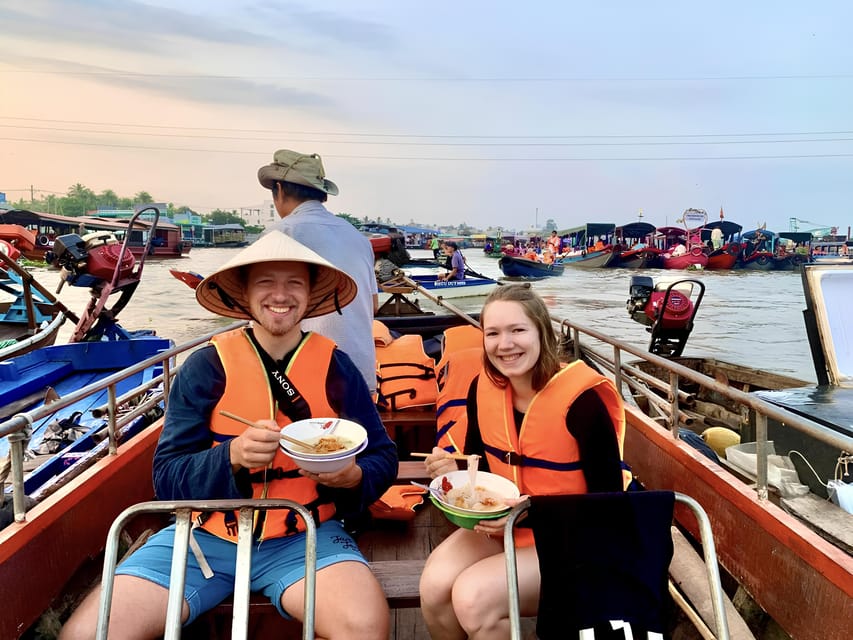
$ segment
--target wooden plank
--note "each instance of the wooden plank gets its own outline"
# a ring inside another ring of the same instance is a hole
[[[792,498],[781,498],[781,504],[784,509],[801,519],[811,528],[824,538],[843,549],[849,554],[853,555],[853,526],[851,526],[851,515],[833,503],[824,500],[810,493],[805,495]]]

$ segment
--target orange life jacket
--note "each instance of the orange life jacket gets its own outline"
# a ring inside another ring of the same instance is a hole
[[[436,403],[436,414],[437,422],[436,445],[451,452],[455,451],[462,452],[467,430],[467,394],[474,377],[482,370],[483,344],[483,336],[481,328],[471,325],[447,328],[444,332],[443,354],[436,368],[438,395]]]
[[[625,425],[622,401],[611,381],[578,360],[561,369],[532,399],[520,428],[516,430],[513,415],[511,387],[499,388],[484,375],[479,379],[477,393],[477,412],[490,470],[514,481],[523,493],[542,495],[586,492],[586,485],[580,466],[577,442],[565,427],[565,418],[572,403],[583,391],[594,388],[604,403],[616,428],[617,440],[621,453]]]
[[[241,328],[214,337],[211,341],[216,348],[226,375],[225,391],[211,414],[210,428],[214,435],[214,446],[240,434],[249,427],[220,415],[220,410],[226,410],[251,420],[274,419],[281,427],[292,422],[276,406],[264,365],[245,329]],[[269,467],[251,469],[252,498],[283,498],[295,500],[309,508],[318,523],[331,519],[335,512],[334,504],[320,499],[317,483],[299,474],[296,463],[279,449]],[[303,338],[286,370],[287,377],[304,398],[314,417],[337,416],[326,396],[325,376],[319,377],[317,372],[328,372],[335,344],[332,340],[310,332]],[[304,522],[294,511],[274,510],[263,516],[256,516],[255,537],[259,539],[280,537],[304,530]],[[218,537],[236,542],[237,518],[234,512],[211,513],[201,526]]]
[[[432,406],[436,403],[437,391],[434,360],[425,354],[422,336],[414,334],[401,336],[386,346],[376,346],[377,370],[377,406],[389,410],[396,410],[414,407]]]
[[[563,367],[530,402],[520,429],[516,430],[510,386],[499,388],[485,376],[480,376],[477,386],[477,415],[490,471],[514,481],[522,494],[543,495],[582,493],[587,492],[587,485],[581,469],[577,441],[566,429],[565,418],[574,400],[582,393],[593,387],[604,403],[614,425],[621,460],[625,429],[624,410],[622,400],[611,381],[598,373],[581,361],[576,361]],[[517,543],[523,546],[532,544],[532,533],[522,529],[516,537]],[[623,481],[626,487],[630,476]]]

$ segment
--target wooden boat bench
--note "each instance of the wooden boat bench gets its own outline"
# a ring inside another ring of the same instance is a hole
[[[407,545],[394,548],[394,559],[376,559],[369,561],[369,565],[385,594],[388,605],[392,612],[416,609],[420,606],[419,583],[425,560],[421,542],[411,545],[420,551],[417,558],[407,557]],[[376,526],[379,530],[366,532],[362,547],[367,557],[385,555],[391,547],[387,546],[388,539],[435,535],[429,533],[438,521],[443,527],[447,526],[440,514],[422,513],[412,522],[384,521]],[[302,627],[298,622],[284,619],[280,616],[274,606],[263,594],[255,593],[250,595],[249,612],[251,636],[264,637],[270,631],[280,638],[298,638]],[[216,638],[223,640],[229,637],[230,624],[233,614],[233,602],[231,597],[204,614],[187,629],[183,637],[191,638]],[[429,481],[423,460],[400,461],[396,483],[403,484],[413,480],[425,482]]]

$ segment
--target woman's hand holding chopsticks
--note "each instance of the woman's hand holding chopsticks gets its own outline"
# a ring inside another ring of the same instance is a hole
[[[439,447],[434,447],[431,453],[427,454],[425,458],[425,467],[428,474],[432,479],[440,475],[458,470],[458,466],[456,460],[460,454],[452,454]]]

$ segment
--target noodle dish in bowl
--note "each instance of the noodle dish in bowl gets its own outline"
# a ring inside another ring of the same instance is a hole
[[[284,452],[292,457],[307,460],[325,460],[348,457],[363,449],[367,439],[367,432],[361,425],[349,420],[331,417],[332,418],[312,418],[298,421],[285,426],[282,430],[283,434],[304,442],[319,447],[315,449],[308,449],[287,440],[281,438],[280,445]]]
[[[505,503],[507,499],[516,499],[520,497],[519,489],[512,481],[493,473],[477,471],[472,492],[471,475],[466,469],[440,475],[432,480],[430,487],[436,491],[430,491],[430,496],[447,515],[451,514],[486,519],[501,515],[510,510],[511,506]]]

